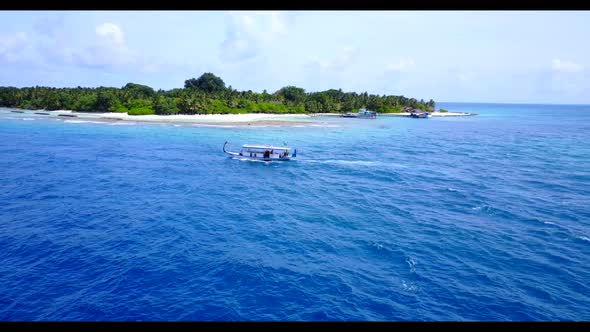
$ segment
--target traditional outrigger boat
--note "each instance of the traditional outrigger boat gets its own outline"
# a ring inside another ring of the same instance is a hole
[[[281,147],[266,145],[242,145],[240,152],[232,152],[226,150],[226,145],[229,143],[226,141],[223,147],[223,151],[227,154],[235,157],[244,158],[252,160],[273,161],[288,161],[296,157],[297,151],[295,148],[291,156],[291,147]]]

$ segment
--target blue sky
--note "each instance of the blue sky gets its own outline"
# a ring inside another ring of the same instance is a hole
[[[186,79],[212,71],[235,89],[272,92],[285,85],[295,85],[311,91],[339,88],[349,91],[389,94],[443,101],[590,104],[590,62],[590,11],[578,11],[295,11],[80,11],[1,11],[0,16],[0,86],[122,86],[131,81],[163,89],[182,87]]]

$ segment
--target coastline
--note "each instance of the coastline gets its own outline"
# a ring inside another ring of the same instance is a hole
[[[474,113],[451,112],[432,112],[432,117],[447,117],[470,116],[475,116],[479,114]],[[378,113],[378,117],[382,116],[405,117],[410,117],[411,113],[407,112],[400,113]],[[342,115],[339,113],[315,113],[308,116],[315,117],[323,117],[321,116],[330,117],[339,117]]]
[[[175,126],[188,125],[207,127],[280,127],[310,127],[334,126],[316,119],[312,119],[306,114],[278,114],[262,113],[228,114],[178,115],[129,115],[126,113],[105,113],[77,112],[69,110],[56,110],[52,111],[42,110],[27,110],[6,108],[2,110],[17,113],[26,119],[32,120],[35,118],[48,118],[73,123],[98,122],[116,124],[133,124],[137,123],[156,124],[174,124]]]
[[[51,115],[58,116],[68,120],[88,120],[106,122],[136,122],[185,124],[218,126],[222,125],[235,126],[244,126],[255,125],[274,126],[297,125],[309,124],[309,116],[305,114],[281,114],[259,113],[233,114],[206,114],[184,115],[129,115],[126,113],[102,113],[76,112],[69,110],[57,110],[55,111],[42,111]],[[30,111],[34,113],[38,111]]]
[[[172,115],[130,115],[127,113],[101,112],[103,113],[83,112],[78,112],[70,110],[55,110],[51,111],[43,110],[25,110],[15,109],[10,112],[29,114],[34,114],[57,118],[70,121],[123,122],[134,122],[168,124],[184,124],[210,126],[294,126],[312,125],[315,126],[322,125],[321,117],[340,117],[341,113],[280,114],[264,113],[228,114],[200,114],[188,115],[184,114]],[[469,113],[447,112],[443,113],[437,112],[433,112],[432,117],[446,117],[473,116],[478,114]],[[409,117],[411,113],[382,113],[377,116],[392,117]]]

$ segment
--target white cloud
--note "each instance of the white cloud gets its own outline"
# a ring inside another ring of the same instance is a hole
[[[128,64],[134,64],[138,63],[137,56],[129,50],[124,40],[124,34],[118,25],[111,23],[103,23],[95,27],[95,37],[91,44],[84,48],[72,50],[71,54],[63,59],[69,62],[80,65],[92,67],[107,67],[118,66]]]
[[[222,61],[232,63],[238,62],[258,56],[262,47],[262,43],[271,43],[278,35],[286,33],[287,29],[287,20],[281,12],[268,11],[270,12],[231,12],[228,19],[226,37],[220,46],[221,58]]]
[[[36,47],[41,57],[49,63],[64,64],[68,65],[104,68],[113,67],[124,65],[146,66],[145,60],[136,53],[131,51],[126,45],[124,33],[118,25],[108,22],[97,25],[94,30],[94,35],[86,38],[88,42],[84,45],[73,45],[71,36],[63,19],[42,19],[35,24],[35,29],[39,34],[39,39]]]
[[[37,49],[38,56],[42,59],[41,64],[45,66],[53,64],[58,65],[67,65],[77,67],[84,67],[121,70],[125,69],[137,71],[144,74],[148,74],[160,72],[174,72],[185,71],[193,67],[186,64],[178,64],[167,62],[163,62],[146,54],[141,53],[136,50],[130,49],[126,42],[126,35],[119,25],[111,22],[107,22],[96,25],[92,34],[84,36],[85,43],[81,44],[74,43],[72,33],[65,20],[61,18],[46,18],[38,20],[34,27],[38,35],[33,46]]]
[[[415,73],[411,73],[416,67],[414,59],[403,57],[394,62],[387,64],[384,70],[378,78],[377,80],[381,86],[380,89],[387,94],[403,94],[407,91],[409,84],[414,80],[415,82]]]
[[[355,66],[357,57],[359,52],[357,48],[346,46],[341,49],[333,58],[323,59],[315,56],[305,65],[305,79],[308,91],[318,91],[337,87],[338,88],[349,89],[358,84],[360,79],[362,81],[364,73],[359,78],[359,73],[354,71],[359,69]]]
[[[561,99],[561,100],[578,98],[585,95],[584,93],[589,85],[588,76],[582,65],[570,61],[566,61],[558,59],[554,59],[550,68],[540,71],[536,76],[536,92],[547,98]]]
[[[415,63],[413,59],[411,58],[402,58],[396,63],[394,63],[387,65],[386,69],[392,71],[407,71],[411,70],[415,68]]]
[[[357,54],[357,49],[347,46],[342,49],[334,58],[326,60],[322,60],[316,56],[312,58],[312,59],[308,66],[313,68],[318,69],[325,71],[335,70],[336,71],[344,70],[352,64]]]
[[[68,30],[65,25],[65,19],[58,17],[53,18],[43,18],[37,21],[34,26],[35,31],[37,34],[37,43],[35,46],[41,58],[50,63],[63,63],[70,64],[73,62],[72,55],[75,52],[72,46],[68,41]]]
[[[287,32],[286,31],[286,24],[285,20],[281,15],[279,12],[269,12],[271,22],[270,25],[270,31],[271,35],[283,33]]]
[[[559,59],[554,59],[552,62],[552,68],[554,71],[563,72],[567,72],[572,73],[581,71],[583,69],[582,65],[569,61],[563,61]]]
[[[25,32],[19,32],[15,34],[8,36],[0,36],[0,61],[4,61],[11,62],[19,59],[20,53],[27,45],[28,38]]]
[[[124,45],[124,40],[123,33],[120,28],[116,25],[112,23],[104,23],[97,26],[95,30],[96,30],[96,34],[98,38],[108,44],[115,45]]]

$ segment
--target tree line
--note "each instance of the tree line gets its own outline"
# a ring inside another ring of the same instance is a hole
[[[170,90],[155,90],[149,86],[132,83],[127,84],[121,88],[108,87],[88,88],[79,87],[73,88],[29,87],[25,88],[7,87],[0,87],[0,107],[31,109],[57,110],[61,109],[88,112],[126,112],[131,115],[158,114],[162,115],[181,114],[226,114],[249,113],[331,113],[354,112],[361,108],[383,113],[403,112],[409,109],[420,109],[424,111],[434,111],[435,102],[397,96],[349,92],[334,89],[318,92],[307,92],[302,88],[291,86],[284,87],[273,93],[269,93],[265,90],[261,93],[250,91],[238,91],[229,86],[227,87],[221,78],[211,73],[205,73],[198,78],[192,78],[185,81],[184,87]]]

